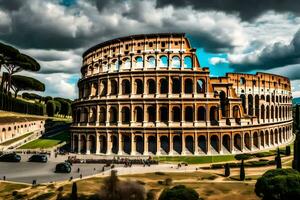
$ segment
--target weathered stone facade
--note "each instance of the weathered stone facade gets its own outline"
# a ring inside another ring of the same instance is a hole
[[[71,127],[72,143],[72,151],[80,153],[85,153],[129,155],[204,155],[237,153],[261,150],[289,142],[292,138],[292,102],[290,81],[285,77],[266,73],[246,74],[229,73],[224,77],[215,78],[209,76],[209,69],[201,67],[196,55],[196,49],[192,48],[184,34],[149,34],[145,35],[135,35],[116,39],[99,44],[89,49],[83,55],[82,78],[78,81],[79,97],[73,105],[73,123]]]

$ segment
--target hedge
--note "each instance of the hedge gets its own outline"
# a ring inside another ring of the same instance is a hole
[[[24,101],[20,99],[17,99],[10,96],[12,95],[3,94],[5,93],[0,92],[0,109],[2,110],[14,112],[29,114],[40,115],[44,115],[44,107],[42,104],[38,103],[32,103]]]

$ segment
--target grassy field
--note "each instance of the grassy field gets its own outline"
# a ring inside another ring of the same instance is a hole
[[[41,138],[37,139],[19,147],[19,149],[36,149],[40,148],[42,149],[51,148],[63,142],[64,142],[68,141],[70,136],[68,131],[62,131],[52,137]]]
[[[215,156],[171,156],[173,157],[166,156],[154,157],[154,159],[164,163],[171,162],[184,162],[190,164],[201,164],[206,163],[223,162],[235,160],[234,155],[217,155]]]
[[[30,133],[27,133],[21,136],[7,141],[3,143],[0,144],[6,146],[12,144],[13,144],[13,143],[23,139],[27,137],[32,134],[34,133],[32,132],[28,132]]]

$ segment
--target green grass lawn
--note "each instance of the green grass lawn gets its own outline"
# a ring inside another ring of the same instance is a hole
[[[159,161],[162,162],[184,162],[190,164],[196,164],[209,163],[220,162],[224,162],[228,161],[235,160],[234,155],[218,155],[214,156],[174,156],[170,157],[168,156],[164,156],[154,157],[154,159]]]
[[[6,146],[14,143],[27,137],[32,134],[34,133],[32,132],[28,132],[30,133],[27,133],[21,136],[7,141],[3,143],[1,143],[1,145]]]
[[[63,131],[59,133],[52,137],[40,138],[30,142],[18,148],[19,149],[36,149],[40,148],[42,149],[51,148],[63,142],[65,142],[69,140],[69,132],[67,131]]]

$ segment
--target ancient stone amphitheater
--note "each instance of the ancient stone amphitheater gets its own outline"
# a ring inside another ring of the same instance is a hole
[[[201,67],[196,55],[196,49],[191,47],[189,40],[181,33],[165,33],[159,34],[134,35],[115,39],[101,43],[87,50],[83,55],[82,78],[78,81],[79,97],[73,104],[73,117],[74,121],[71,129],[72,151],[80,153],[131,155],[205,155],[232,154],[262,150],[288,143],[292,138],[292,102],[290,82],[288,78],[267,73],[247,74],[229,73],[224,77],[209,77],[209,68]]]

